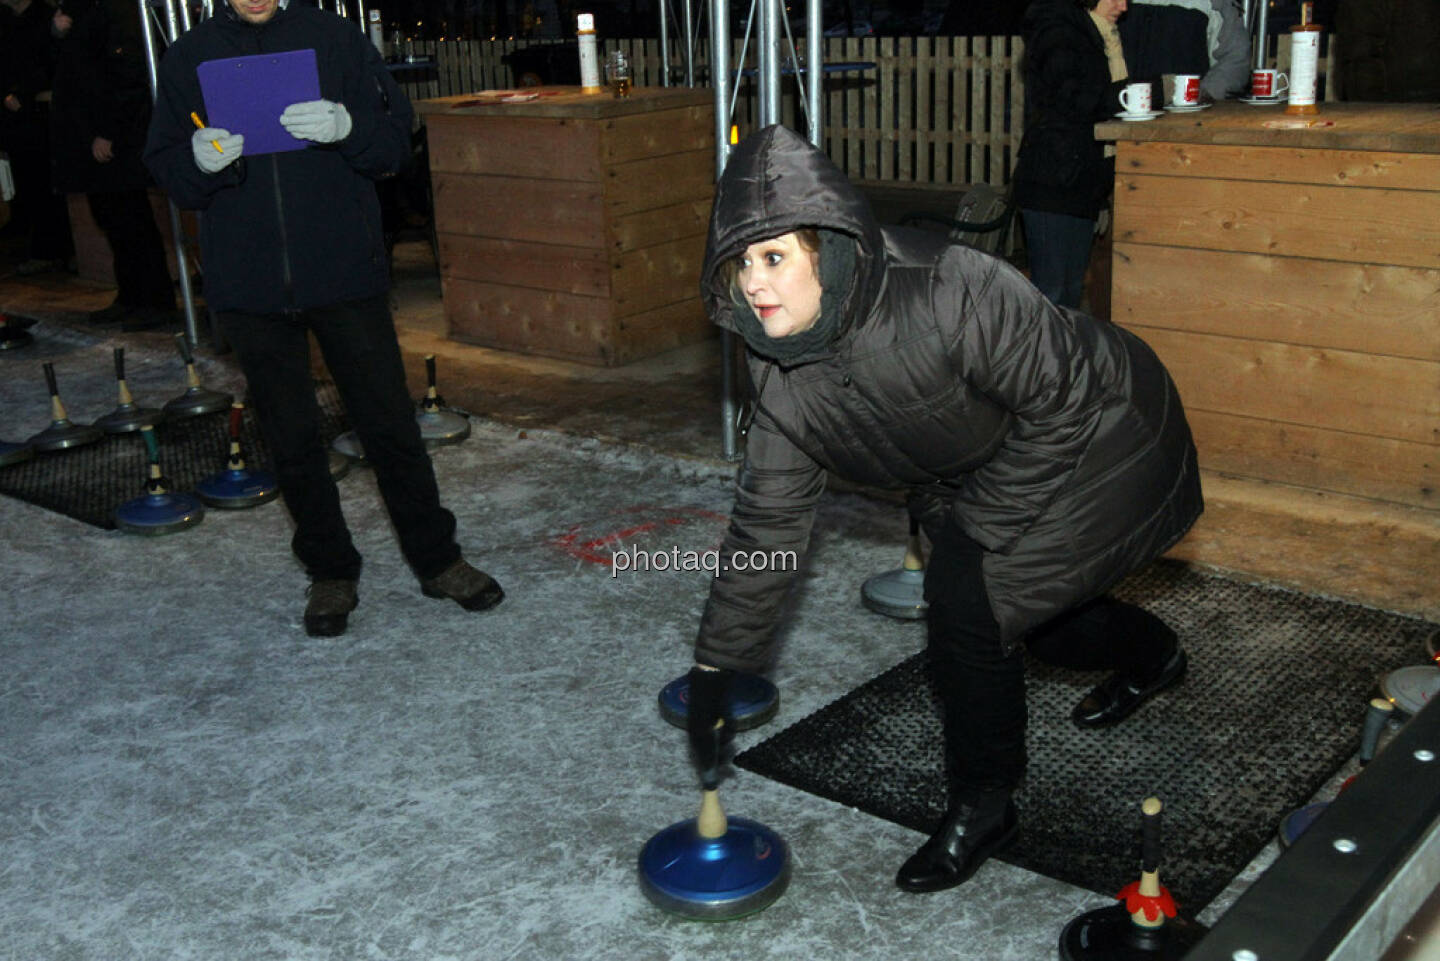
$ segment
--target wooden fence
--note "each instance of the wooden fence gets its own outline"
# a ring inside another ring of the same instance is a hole
[[[1002,185],[1009,180],[1022,132],[1024,87],[1020,63],[1024,47],[1020,36],[998,37],[922,37],[826,38],[823,51],[825,64],[861,64],[849,71],[827,71],[823,88],[823,144],[829,156],[853,180],[962,185],[980,182]],[[514,86],[515,78],[505,57],[515,51],[555,41],[497,40],[493,41],[407,41],[399,44],[398,55],[434,56],[437,69],[424,80],[402,83],[413,100]],[[649,39],[603,41],[601,54],[617,48],[631,55],[637,85],[659,85],[662,81],[659,41]],[[743,135],[755,127],[758,110],[755,80],[732,68],[736,81],[733,120]],[[1338,100],[1335,63],[1336,44],[1328,34],[1324,36],[1319,71],[1323,100]],[[805,114],[794,77],[786,77],[781,99],[783,123],[803,129]],[[1268,57],[1271,64],[1287,71],[1290,61],[1289,35],[1279,37]],[[706,84],[709,73],[708,43],[697,50],[692,70],[699,84]],[[672,82],[685,82],[682,54],[671,45]],[[736,40],[730,63],[739,63],[743,42]],[[754,44],[749,45],[745,67],[754,67]],[[806,44],[798,42],[802,62]]]

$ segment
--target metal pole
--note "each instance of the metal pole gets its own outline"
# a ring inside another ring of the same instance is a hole
[[[357,20],[362,32],[368,34],[368,22],[364,0],[356,0]]]
[[[185,334],[192,347],[198,343],[193,294],[191,288],[188,261],[185,251],[185,238],[182,221],[177,206],[167,198],[184,315]],[[158,63],[159,55],[149,20],[149,0],[138,0],[138,12],[153,103],[158,94]],[[167,19],[173,31],[177,30],[173,0],[167,0]],[[170,38],[171,43],[179,36],[177,31]]]
[[[670,86],[668,23],[667,12],[668,0],[661,0],[658,4],[660,56],[661,66],[661,84],[665,87]]]
[[[728,0],[709,0],[711,48],[711,75],[714,98],[716,181],[723,173],[729,157],[730,97],[730,33],[728,13]],[[738,460],[738,427],[739,405],[736,399],[736,379],[735,362],[737,342],[733,332],[721,330],[721,376],[722,456],[729,461]]]
[[[1263,68],[1267,65],[1268,57],[1268,0],[1256,0],[1257,10],[1255,20],[1254,67],[1258,69]]]
[[[820,97],[822,85],[824,62],[822,32],[822,0],[807,0],[807,34],[806,45],[807,61],[806,84],[809,111],[807,129],[809,140],[817,148],[821,147],[823,120],[823,110]]]
[[[694,77],[693,50],[695,41],[695,28],[693,20],[692,4],[691,0],[682,0],[684,40],[684,57],[686,85],[693,87],[695,82]]]
[[[781,118],[780,103],[779,32],[780,0],[759,0],[757,7],[758,22],[757,39],[757,63],[759,78],[759,123],[761,127],[779,123]]]

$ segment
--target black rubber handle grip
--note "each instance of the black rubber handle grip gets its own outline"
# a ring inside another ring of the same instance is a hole
[[[117,380],[123,381],[125,379],[124,356],[124,347],[116,347],[113,352],[114,358],[114,366]]]
[[[44,373],[50,395],[54,396],[58,395],[58,388],[53,363],[47,362],[43,366]]]
[[[911,517],[909,523],[909,533],[911,537],[915,537],[919,535],[921,526],[920,522],[917,518]]]
[[[427,375],[428,386],[434,388],[437,382],[436,369],[436,359],[434,354],[426,355],[425,360]]]
[[[186,333],[176,333],[175,338],[179,352],[187,366],[193,364],[193,356]]]
[[[1147,798],[1142,805],[1142,872],[1157,872],[1161,858],[1161,806],[1158,798]]]

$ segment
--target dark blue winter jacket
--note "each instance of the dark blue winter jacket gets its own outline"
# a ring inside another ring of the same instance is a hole
[[[383,294],[390,284],[375,180],[397,174],[410,159],[412,108],[368,39],[356,25],[317,8],[301,5],[281,9],[263,26],[243,22],[220,0],[216,14],[182,36],[164,56],[159,67],[159,90],[145,151],[145,164],[179,207],[201,211],[200,237],[206,301],[213,310],[269,314],[331,305]],[[198,169],[192,153],[193,111],[206,117],[196,67],[207,60],[307,48],[316,50],[321,98],[343,103],[352,119],[352,130],[341,142],[289,152],[246,157],[212,175]]]

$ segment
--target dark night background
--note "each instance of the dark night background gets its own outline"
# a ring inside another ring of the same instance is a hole
[[[658,36],[658,0],[378,0],[387,29],[415,39],[513,37],[559,37],[573,35],[575,13],[593,12],[600,36],[634,38]],[[1011,35],[1020,33],[1026,0],[826,0],[823,23],[827,32],[848,30],[857,35],[917,36]],[[1269,20],[1272,32],[1281,32],[1298,20],[1299,0],[1271,0]],[[750,0],[731,0],[730,20],[737,35],[743,30]],[[787,0],[787,11],[795,30],[803,30],[804,0]],[[1323,25],[1329,25],[1337,0],[1317,0],[1314,18]],[[708,18],[708,0],[692,0],[692,13],[703,36]],[[675,17],[681,14],[680,0],[669,0]]]

